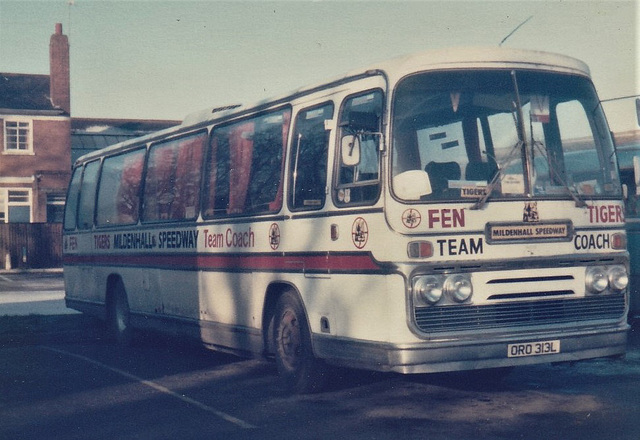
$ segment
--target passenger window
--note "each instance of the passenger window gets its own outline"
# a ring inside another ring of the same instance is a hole
[[[376,203],[380,192],[380,138],[383,95],[381,91],[370,91],[366,93],[348,98],[343,105],[340,120],[339,140],[337,160],[338,164],[337,180],[334,190],[334,197],[338,206],[347,206]]]
[[[282,176],[284,155],[290,122],[290,108],[257,116],[253,118],[214,129],[211,139],[206,165],[204,218],[209,218],[217,216],[276,212],[280,210],[282,205]]]
[[[76,227],[78,201],[83,167],[76,167],[73,172],[69,187],[65,206],[64,221],[64,230],[74,230]]]
[[[229,205],[230,183],[230,152],[228,138],[222,130],[215,130],[211,139],[206,167],[205,207],[203,211],[204,218],[210,218],[215,216],[224,215],[228,212]]]
[[[134,224],[138,222],[141,177],[144,162],[145,148],[124,154],[108,157],[104,160],[98,192],[96,223],[98,227],[104,226]]]
[[[85,165],[79,199],[78,206],[79,204],[78,223],[78,229],[91,229],[93,225],[96,192],[98,179],[98,175],[100,167],[100,162],[96,160]]]
[[[173,221],[196,219],[198,213],[202,159],[206,137],[206,131],[197,134],[153,145],[149,151],[145,181],[143,211],[143,222],[166,220]]]
[[[324,207],[326,191],[328,144],[330,131],[325,129],[324,121],[332,119],[334,109],[333,102],[317,107],[302,111],[296,117],[295,129],[292,144],[292,156],[290,161],[289,180],[291,186],[288,202],[292,210],[316,210]]]

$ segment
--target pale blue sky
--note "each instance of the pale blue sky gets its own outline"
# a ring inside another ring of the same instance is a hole
[[[469,45],[496,45],[527,17],[534,16],[505,42],[503,46],[551,51],[582,59],[589,65],[601,99],[640,94],[638,60],[638,2],[534,0],[522,1],[439,1],[255,1],[121,1],[67,0],[28,1],[0,0],[0,72],[48,74],[48,43],[56,22],[61,22],[71,44],[71,78],[72,114],[77,117],[181,119],[187,114],[206,107],[256,101],[341,75],[345,72],[400,55],[429,49]],[[633,102],[629,100],[623,103],[606,105],[613,130],[637,128]]]

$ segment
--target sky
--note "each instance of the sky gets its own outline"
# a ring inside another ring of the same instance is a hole
[[[210,107],[258,101],[339,76],[400,55],[457,46],[499,46],[556,52],[581,59],[589,65],[596,88],[602,100],[640,94],[640,67],[638,63],[640,1],[484,0],[361,1],[351,0],[316,1],[304,0],[275,1],[103,0],[0,0],[0,73],[49,74],[49,38],[59,22],[70,41],[72,117],[182,120],[187,114]],[[639,129],[634,98],[604,104],[613,131]]]

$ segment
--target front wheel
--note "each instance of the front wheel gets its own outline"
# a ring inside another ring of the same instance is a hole
[[[326,368],[323,362],[314,357],[311,344],[310,331],[302,305],[294,292],[288,290],[279,299],[276,306],[275,322],[273,339],[275,347],[275,356],[278,372],[286,390],[291,392],[304,393],[318,392],[323,388],[326,382]]]

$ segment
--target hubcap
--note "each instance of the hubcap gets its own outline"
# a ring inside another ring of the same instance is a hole
[[[295,314],[291,310],[287,310],[283,315],[281,320],[280,341],[282,360],[290,367],[295,366],[299,359],[300,353],[300,340],[301,338],[298,320]]]

